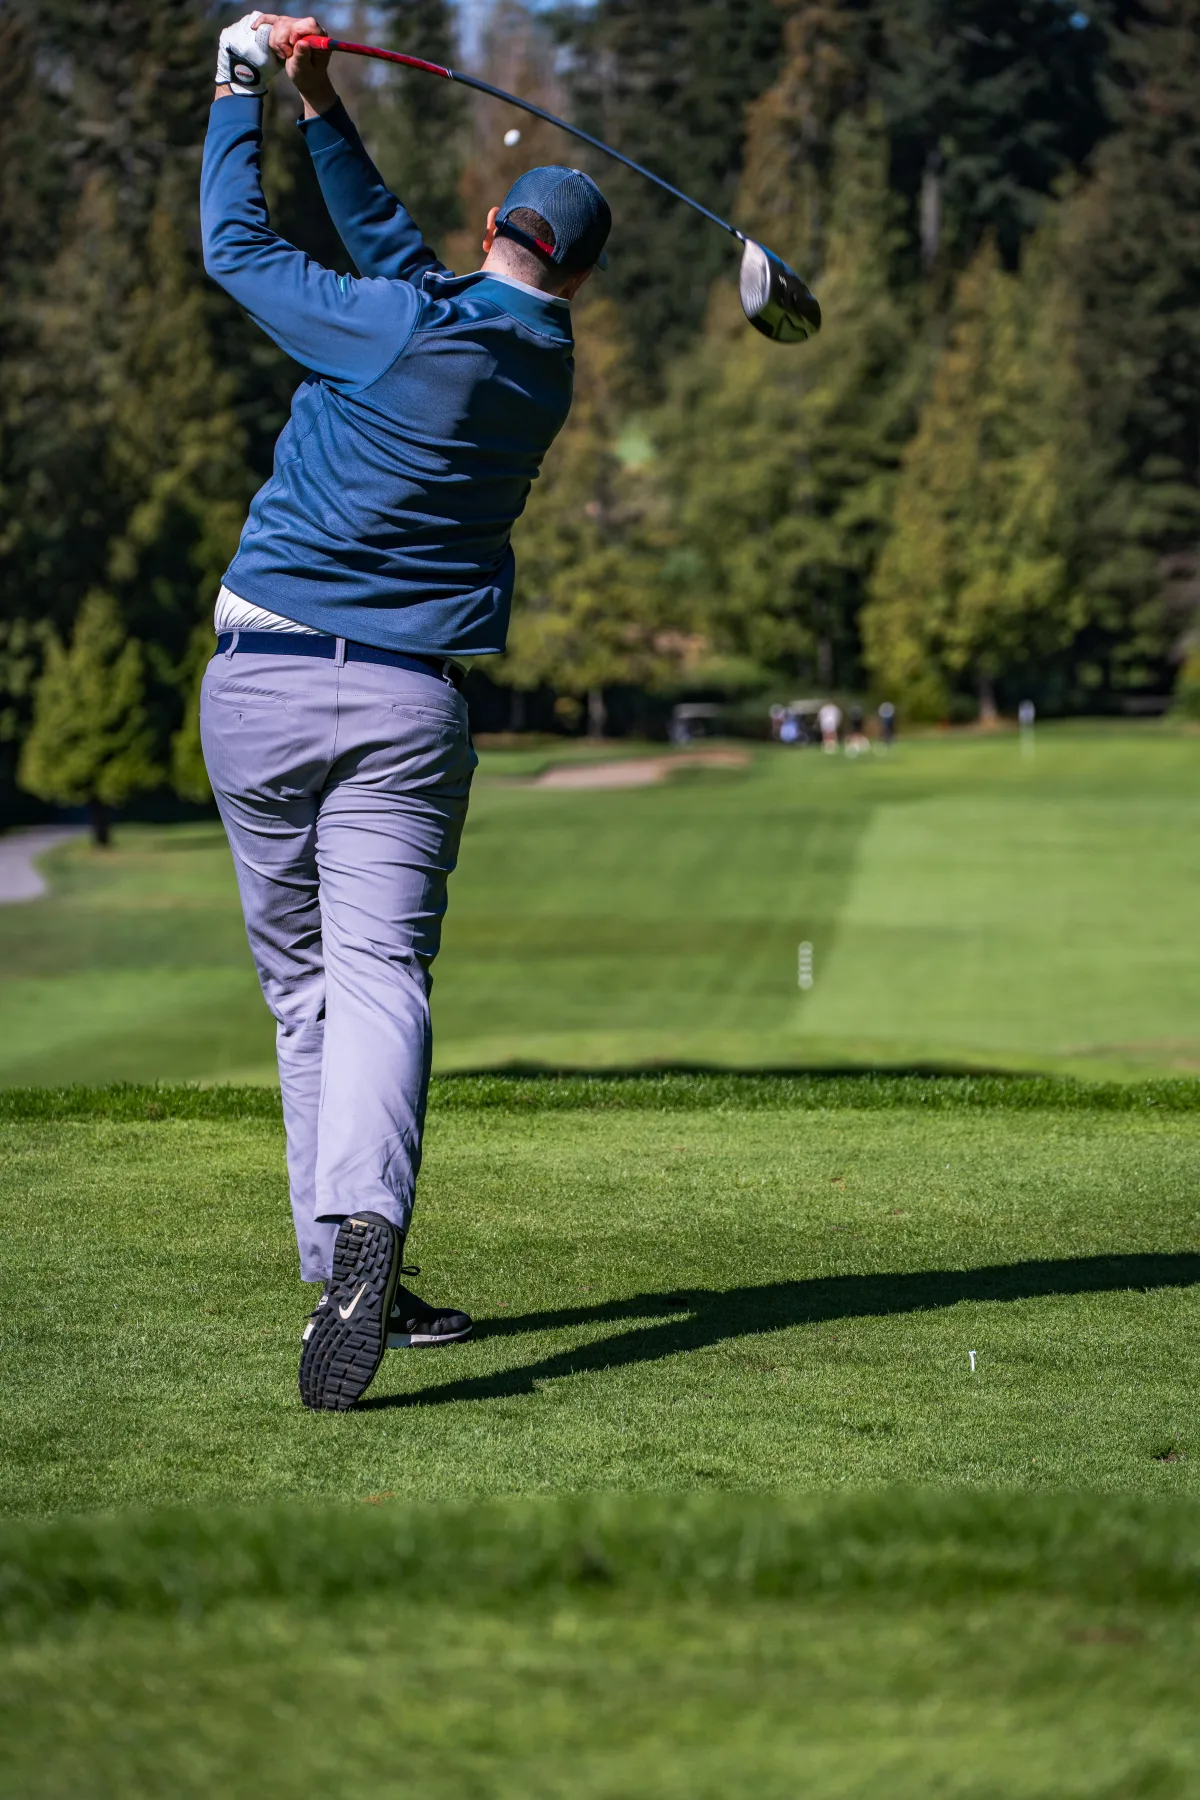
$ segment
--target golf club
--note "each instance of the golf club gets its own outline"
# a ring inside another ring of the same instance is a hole
[[[741,302],[748,321],[765,336],[779,343],[800,342],[815,334],[821,327],[820,307],[802,279],[777,255],[651,171],[591,135],[534,104],[473,76],[404,54],[324,36],[311,35],[299,40],[315,50],[346,53],[399,64],[473,89],[521,109],[584,142],[637,173],[721,228],[743,245],[739,284]]]

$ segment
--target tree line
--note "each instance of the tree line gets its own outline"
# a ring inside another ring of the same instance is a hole
[[[509,654],[473,682],[509,691],[512,722],[555,701],[559,723],[600,725],[613,695],[853,692],[891,698],[909,721],[984,717],[1029,695],[1047,712],[1136,710],[1167,694],[1200,714],[1200,116],[1200,0],[665,0],[532,9],[494,0],[471,55],[488,78],[575,118],[775,247],[812,282],[828,320],[819,340],[789,351],[762,341],[741,319],[729,240],[623,169],[590,161],[614,207],[610,266],[577,309],[577,404],[517,528],[518,592]],[[142,0],[8,0],[0,21],[0,803],[12,817],[20,791],[103,810],[154,788],[205,798],[195,714],[216,589],[300,374],[203,277],[195,200],[216,27],[200,0],[163,11]],[[530,162],[579,157],[551,128],[437,82],[341,60],[336,77],[383,170],[452,267],[473,267],[485,208]],[[349,266],[322,206],[294,120],[298,106],[281,81],[268,100],[265,178],[276,228],[333,267]],[[458,56],[449,0],[383,0],[353,9],[355,31],[444,63]]]

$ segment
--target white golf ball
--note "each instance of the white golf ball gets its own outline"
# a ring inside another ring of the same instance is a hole
[[[503,142],[505,146],[510,148],[516,146],[520,141],[521,133],[518,128],[510,128],[504,135]]]

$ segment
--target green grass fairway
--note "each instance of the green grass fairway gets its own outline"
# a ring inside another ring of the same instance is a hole
[[[394,1495],[416,1500],[596,1490],[863,1488],[883,1483],[1192,1494],[1200,1484],[1200,1112],[1157,1105],[1122,1111],[958,1103],[856,1107],[853,1083],[837,1084],[833,1104],[786,1102],[738,1106],[735,1083],[697,1081],[648,1088],[652,1103],[582,1107],[553,1083],[444,1085],[436,1098],[411,1254],[423,1265],[422,1290],[466,1306],[482,1321],[478,1340],[440,1352],[391,1352],[362,1408],[344,1417],[304,1414],[295,1395],[298,1335],[310,1292],[297,1282],[278,1122],[234,1115],[238,1097],[213,1094],[210,1116],[146,1118],[37,1119],[37,1097],[3,1125],[0,1188],[6,1403],[0,1424],[0,1509],[12,1513]]]
[[[1164,725],[1040,727],[1035,757],[1024,757],[1012,734],[906,741],[891,759],[848,760],[761,748],[746,772],[690,772],[657,789],[568,793],[521,785],[547,753],[485,757],[456,877],[434,999],[440,1067],[831,1066],[941,1066],[1051,1070],[1113,1078],[1200,1070],[1200,969],[1194,927],[1200,893],[1200,737]],[[52,858],[53,897],[0,910],[0,1083],[164,1079],[273,1080],[272,1032],[249,966],[230,866],[218,826],[122,829],[110,855],[76,845]],[[814,944],[815,986],[797,989],[797,945]]]
[[[378,1795],[394,1800],[425,1793],[539,1800],[725,1800],[729,1794],[881,1800],[1056,1800],[1195,1795],[1200,1789],[1198,1566],[1195,1508],[1105,1500],[867,1495],[821,1502],[622,1498],[424,1513],[391,1505],[323,1513],[290,1509],[16,1528],[0,1532],[0,1788],[24,1800],[138,1800]]]

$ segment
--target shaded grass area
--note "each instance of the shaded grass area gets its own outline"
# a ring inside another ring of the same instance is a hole
[[[438,1066],[447,1069],[656,1067],[1013,1070],[1126,1080],[1200,1071],[1200,976],[1190,931],[1200,880],[1200,740],[1168,725],[1040,727],[1033,760],[1007,735],[907,741],[892,758],[844,759],[758,748],[745,771],[683,773],[657,789],[565,793],[519,784],[546,753],[485,755],[455,877],[434,994]],[[250,967],[230,860],[217,824],[124,828],[108,855],[78,842],[49,857],[50,898],[0,909],[0,1084],[127,1080],[274,1081],[273,1031]],[[803,994],[796,985],[799,942],[813,945],[815,985]]]
[[[1191,1795],[1200,1776],[1200,1737],[1193,1700],[1200,1642],[1195,1507],[1083,1497],[862,1495],[820,1500],[693,1496],[668,1502],[619,1496],[471,1509],[284,1509],[10,1526],[0,1531],[0,1601],[7,1629],[0,1657],[0,1778],[20,1795],[291,1795],[317,1783],[331,1793],[445,1791],[501,1796],[794,1794],[1008,1796]]]
[[[715,1074],[710,1072],[674,1071],[658,1073],[482,1074],[433,1077],[429,1091],[432,1112],[506,1111],[516,1114],[543,1111],[869,1110],[920,1108],[941,1111],[992,1109],[1187,1113],[1200,1110],[1200,1082],[1190,1076],[1132,1083],[1085,1083],[1071,1078],[1004,1075],[947,1077],[922,1074]],[[102,1087],[0,1088],[0,1122],[104,1119],[131,1122],[163,1120],[283,1120],[279,1090],[255,1085],[201,1086],[163,1083],[115,1083]]]
[[[885,1482],[1038,1489],[1078,1486],[1166,1495],[1194,1492],[1200,1467],[1194,1403],[1200,1357],[1200,1121],[1193,1110],[958,1105],[663,1105],[569,1109],[537,1104],[555,1084],[515,1084],[535,1102],[497,1103],[509,1088],[486,1083],[434,1108],[411,1251],[428,1297],[466,1306],[481,1322],[476,1340],[442,1352],[392,1352],[362,1407],[342,1418],[304,1414],[294,1391],[300,1324],[310,1301],[295,1276],[280,1125],[258,1093],[234,1116],[102,1117],[10,1114],[0,1133],[0,1222],[8,1248],[0,1281],[8,1402],[0,1423],[0,1507],[11,1513],[394,1494],[417,1499],[595,1490],[864,1488]],[[239,1097],[186,1090],[180,1105],[240,1105]]]

